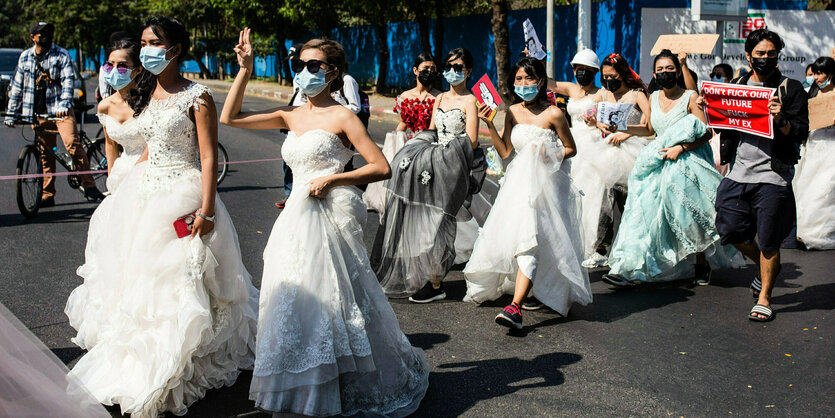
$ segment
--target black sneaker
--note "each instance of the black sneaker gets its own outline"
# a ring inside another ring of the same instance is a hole
[[[55,207],[54,206],[56,205],[54,196],[53,196],[46,198],[42,198],[41,203],[40,201],[39,208]]]
[[[605,274],[601,277],[603,281],[611,285],[619,287],[625,287],[630,286],[633,284],[622,276],[615,274]]]
[[[521,306],[521,309],[531,311],[538,310],[544,307],[545,305],[537,299],[535,297],[529,296],[523,303]]]
[[[84,188],[84,196],[88,202],[101,202],[105,197],[99,190],[97,187],[93,186],[94,187]]]
[[[712,272],[708,265],[696,264],[695,267],[695,278],[694,283],[699,286],[706,286],[710,284]]]
[[[520,330],[523,328],[522,321],[522,315],[519,306],[515,302],[503,308],[505,309],[495,317],[495,322],[500,325],[513,329]]]
[[[427,282],[425,286],[418,291],[416,293],[409,297],[408,301],[415,303],[429,303],[438,300],[442,300],[446,298],[446,295],[443,289],[443,285],[436,289],[433,286],[431,282]]]

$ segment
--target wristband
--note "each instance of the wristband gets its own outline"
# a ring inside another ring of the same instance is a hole
[[[687,150],[683,144],[679,144],[681,147],[683,151],[684,152],[688,151]]]
[[[208,216],[203,214],[198,211],[196,214],[199,217],[210,222],[215,223],[215,216]]]

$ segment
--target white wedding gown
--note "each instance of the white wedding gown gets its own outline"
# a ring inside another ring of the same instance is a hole
[[[835,126],[813,130],[801,150],[801,157],[797,166],[793,184],[797,208],[797,237],[802,240],[807,248],[820,250],[835,249],[835,166],[828,160],[835,152]]]
[[[79,333],[73,340],[79,347],[88,350],[71,371],[101,404],[120,404],[122,412],[137,417],[155,417],[166,410],[178,416],[185,414],[189,405],[202,398],[207,390],[233,384],[240,370],[253,367],[258,293],[251,283],[251,277],[243,265],[236,231],[222,201],[216,196],[214,229],[202,238],[178,238],[172,223],[178,218],[199,209],[202,202],[202,185],[196,129],[188,114],[190,108],[197,108],[205,102],[199,97],[209,89],[193,82],[188,88],[163,100],[152,99],[138,120],[149,149],[149,159],[143,170],[132,170],[113,195],[104,200],[111,201],[113,214],[101,228],[104,234],[96,244],[87,248],[85,264],[77,269],[84,282],[71,293],[65,309],[71,324]]]
[[[107,191],[114,193],[136,164],[143,152],[146,144],[142,134],[140,125],[136,117],[132,117],[121,123],[107,114],[98,113],[97,115],[101,124],[106,131],[109,138],[120,145],[123,150],[121,154],[114,162],[107,177],[106,183]]]
[[[628,182],[628,178],[638,154],[647,141],[639,137],[632,137],[617,146],[611,145],[599,129],[587,125],[582,117],[589,109],[596,108],[598,102],[594,96],[588,96],[581,99],[569,99],[567,109],[572,121],[571,131],[578,152],[572,159],[571,176],[576,186],[582,193],[582,222],[584,234],[584,258],[591,257],[605,236],[605,226],[612,217],[614,200],[613,189],[619,187],[625,190]]]
[[[478,303],[496,299],[506,293],[513,294],[516,275],[518,268],[533,282],[532,293],[538,300],[563,315],[567,315],[572,303],[588,304],[593,300],[587,271],[581,267],[583,253],[582,228],[580,221],[580,196],[568,174],[570,163],[563,160],[564,147],[552,130],[526,124],[518,124],[511,129],[511,142],[517,154],[507,168],[505,178],[492,209],[477,239],[471,258],[464,269],[468,292],[463,300]]]
[[[412,347],[400,328],[397,319],[370,266],[363,238],[363,228],[368,214],[356,187],[334,187],[322,200],[309,196],[309,181],[322,176],[341,172],[352,153],[335,134],[316,128],[300,136],[290,131],[282,147],[282,155],[293,170],[295,186],[274,226],[264,253],[264,271],[262,281],[255,368],[250,393],[258,408],[272,411],[317,416],[344,415],[407,416],[416,410],[427,389],[429,369],[422,350]]]

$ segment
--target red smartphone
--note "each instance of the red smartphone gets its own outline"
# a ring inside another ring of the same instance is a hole
[[[174,221],[173,225],[178,238],[182,238],[191,235],[192,231],[192,227],[196,217],[195,213],[191,213],[181,217]]]

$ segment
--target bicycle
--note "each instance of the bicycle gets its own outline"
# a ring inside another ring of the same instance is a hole
[[[26,137],[26,127],[22,127],[21,132],[23,138],[27,143],[20,151],[17,163],[16,196],[17,203],[20,213],[25,217],[29,219],[36,216],[40,206],[43,187],[43,169],[40,156],[45,153],[52,155],[58,163],[68,171],[73,172],[77,170],[71,157],[65,152],[57,153],[57,146],[50,149],[45,148],[37,138],[37,133],[41,129],[39,119],[44,119],[48,121],[59,121],[63,119],[52,115],[40,114],[29,117],[16,114],[0,113],[1,117],[13,117],[15,125],[22,124],[29,124],[36,133],[31,139]],[[92,171],[106,171],[102,173],[96,173],[92,175],[98,186],[105,187],[107,164],[104,138],[95,138],[91,140],[84,130],[84,116],[79,123],[78,137],[82,147],[85,151]],[[81,183],[80,175],[72,174],[66,177],[70,187],[74,189],[80,189]],[[79,107],[83,115],[94,106],[90,105]]]

